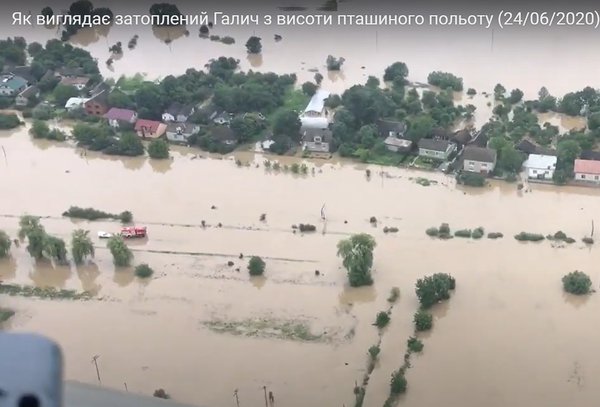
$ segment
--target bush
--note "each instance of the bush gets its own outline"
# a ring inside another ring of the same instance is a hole
[[[564,290],[569,293],[577,295],[583,295],[589,293],[591,288],[592,284],[590,277],[586,274],[580,271],[575,271],[566,275],[562,278],[563,286]]]
[[[170,399],[170,395],[163,389],[162,388],[154,391],[153,396],[158,398],[165,399]]]
[[[503,234],[499,232],[491,232],[486,236],[490,239],[494,239],[503,238]]]
[[[116,267],[128,267],[133,259],[133,254],[120,236],[113,236],[107,241],[107,246],[111,253],[113,257],[113,261]]]
[[[466,93],[471,96],[476,94],[478,92],[473,88],[469,88]]]
[[[459,237],[467,238],[471,238],[472,233],[470,229],[461,229],[463,230],[459,230],[454,233],[454,236]]]
[[[390,295],[387,300],[387,301],[391,303],[395,303],[399,297],[400,295],[400,289],[397,287],[393,287],[391,290]]]
[[[302,224],[302,223],[298,225],[298,230],[299,228],[300,232],[312,232],[316,231],[316,226],[311,224]]]
[[[477,187],[481,187],[485,186],[486,182],[485,177],[481,174],[465,172],[458,175],[457,177],[457,181],[459,184],[463,184],[467,186]]]
[[[55,115],[54,109],[51,106],[43,104],[40,104],[32,110],[32,115],[33,119],[46,121],[52,119]]]
[[[471,237],[474,239],[481,239],[484,235],[484,229],[481,227],[477,227],[479,228],[474,229],[472,233],[471,232]]]
[[[545,237],[549,240],[562,241],[569,244],[576,242],[574,241],[576,240],[572,238],[567,236],[564,232],[560,231],[559,231],[554,234],[555,235],[549,235]]]
[[[404,371],[398,370],[392,374],[391,381],[390,385],[392,394],[401,394],[406,392],[407,385],[407,381],[404,375]]]
[[[390,317],[388,313],[386,312],[382,311],[377,314],[375,323],[373,324],[376,326],[380,329],[381,329],[388,325],[390,321]]]
[[[252,276],[259,276],[263,274],[265,270],[265,263],[260,257],[256,256],[252,256],[250,260],[249,261],[248,266],[249,274]]]
[[[227,45],[230,45],[235,43],[235,39],[233,37],[227,36],[225,36],[221,38],[220,42]]]
[[[383,232],[386,233],[396,233],[400,230],[396,227],[387,227],[387,226],[383,228]]]
[[[102,219],[112,219],[119,220],[124,223],[128,223],[132,221],[133,217],[132,213],[128,211],[121,212],[120,214],[113,214],[92,208],[83,208],[75,206],[71,206],[67,211],[63,212],[62,216],[74,218],[84,219],[92,221]]]
[[[520,233],[514,236],[516,240],[521,241],[531,241],[535,242],[539,241],[544,240],[544,236],[540,234],[531,233],[525,232],[520,232]]]
[[[370,356],[372,361],[376,360],[380,352],[380,347],[376,345],[372,345],[368,350],[368,352]]]
[[[590,237],[585,237],[581,240],[586,244],[589,244],[590,245],[594,243],[594,239]]]
[[[463,82],[462,78],[460,78],[450,73],[443,72],[439,71],[434,71],[429,74],[427,79],[428,83],[434,86],[444,89],[451,88],[455,91],[463,91]]]
[[[449,291],[455,289],[455,279],[448,274],[442,273],[436,273],[431,276],[427,276],[417,281],[416,286],[416,294],[421,304],[424,308],[428,308],[440,301],[449,299],[450,295]]]
[[[376,224],[377,222],[377,218],[375,216],[371,216],[369,220],[370,223],[372,224]]]
[[[129,211],[124,211],[120,213],[118,217],[121,222],[124,223],[129,223],[133,221],[133,216],[131,212]]]
[[[433,325],[433,319],[432,315],[427,312],[423,310],[420,310],[415,313],[413,321],[414,322],[416,331],[420,332],[430,330]]]
[[[439,234],[450,234],[450,229],[449,224],[445,223],[442,223],[439,228]]]
[[[147,264],[141,264],[137,266],[136,266],[134,271],[136,276],[140,278],[148,278],[152,276],[154,272],[152,268]]]
[[[435,237],[439,235],[439,231],[438,228],[434,227],[431,227],[426,230],[426,233],[428,236]]]
[[[420,340],[415,337],[410,337],[407,342],[407,346],[410,352],[420,352],[424,349],[424,344]]]
[[[169,158],[169,144],[165,140],[159,139],[151,141],[148,147],[148,153],[151,158],[156,159],[165,159]]]
[[[16,114],[10,114],[0,113],[0,129],[4,130],[11,129],[15,128],[21,125],[22,123]]]

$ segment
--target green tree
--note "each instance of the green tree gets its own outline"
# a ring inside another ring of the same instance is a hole
[[[379,88],[380,84],[380,82],[378,78],[374,76],[369,76],[365,85],[366,87],[371,88]]]
[[[353,235],[350,238],[339,241],[337,247],[337,255],[343,259],[343,264],[348,272],[348,277],[350,285],[354,287],[369,285],[373,283],[371,275],[371,269],[373,262],[373,251],[376,246],[376,242],[371,235],[362,233]]]
[[[109,106],[129,109],[135,107],[135,104],[133,100],[130,96],[119,90],[113,90],[108,96],[108,102]]]
[[[296,112],[292,110],[284,110],[276,114],[273,123],[273,132],[275,136],[279,135],[283,135],[289,137],[295,141],[300,141],[300,134],[301,122]]]
[[[404,374],[404,371],[398,370],[393,373],[391,379],[390,385],[392,394],[401,394],[406,392],[407,386],[407,381]]]
[[[442,89],[446,89],[450,88],[455,91],[459,92],[463,90],[463,79],[454,75],[455,74],[444,72],[438,71],[434,71],[429,74],[427,80],[430,85],[436,86]]]
[[[0,230],[0,258],[3,258],[8,256],[10,252],[11,245],[12,243],[10,238],[6,232],[2,230]]]
[[[33,42],[28,45],[27,50],[30,56],[33,57],[34,57],[42,51],[43,51],[43,47],[40,43],[36,42]]]
[[[302,84],[302,92],[308,96],[311,97],[315,94],[318,88],[314,83],[307,81]]]
[[[67,264],[67,252],[66,245],[63,239],[50,235],[46,235],[43,242],[43,252],[44,256],[48,258],[56,261],[61,264]]]
[[[136,265],[134,272],[137,277],[142,278],[148,278],[152,276],[154,272],[154,270],[147,264],[141,264],[137,266]]]
[[[317,85],[320,85],[322,81],[324,78],[322,74],[318,72],[316,72],[314,76],[314,79]]]
[[[424,308],[428,308],[442,300],[446,300],[450,298],[450,294],[449,292],[455,288],[455,279],[448,274],[442,273],[437,273],[418,280],[416,284],[416,294],[421,304]]]
[[[134,257],[132,252],[127,246],[124,241],[120,236],[113,236],[107,241],[107,246],[111,253],[113,257],[113,261],[116,267],[126,267],[130,265]]]
[[[58,84],[53,90],[52,95],[56,104],[61,107],[65,105],[69,98],[78,96],[79,92],[75,87],[67,85]]]
[[[524,159],[523,155],[518,151],[510,144],[505,144],[499,151],[498,166],[502,169],[506,171],[514,173],[518,173],[521,169]]]
[[[415,313],[413,320],[415,327],[416,331],[419,332],[426,331],[431,329],[433,325],[433,318],[431,314],[424,310],[420,310]]]
[[[51,7],[47,6],[43,8],[42,7],[41,14],[45,17],[50,17],[54,15],[54,13]]]
[[[165,140],[159,139],[155,139],[149,144],[148,149],[148,153],[151,158],[158,159],[165,159],[169,158],[169,144]]]
[[[564,95],[560,101],[558,105],[558,110],[563,113],[573,116],[576,116],[580,114],[583,107],[583,101],[581,97],[576,93],[571,92]]]
[[[502,85],[499,83],[495,85],[494,90],[494,96],[495,100],[501,100],[503,99],[505,94],[506,94],[506,88]]]
[[[265,270],[266,263],[261,259],[263,258],[256,256],[252,256],[249,261],[248,266],[249,274],[252,276],[258,276],[263,274]]]
[[[37,138],[46,139],[50,133],[50,129],[48,125],[44,121],[40,120],[34,120],[30,129],[29,132],[34,138]]]
[[[26,235],[28,243],[27,250],[32,257],[37,260],[43,258],[44,252],[46,237],[47,236],[43,226],[39,225],[27,231]]]
[[[18,237],[22,240],[26,238],[29,232],[38,229],[43,229],[43,227],[40,223],[40,218],[35,216],[28,215],[24,215],[20,217],[19,224],[19,228]]]
[[[377,314],[376,319],[374,325],[381,329],[388,325],[390,321],[390,317],[388,313],[383,311],[382,311]]]
[[[166,102],[160,85],[150,82],[145,82],[140,85],[135,94],[135,101],[140,118],[147,119],[160,119],[162,115]]]
[[[9,113],[11,114],[0,113],[0,129],[4,130],[11,129],[15,128],[21,125],[22,123],[16,114]]]
[[[434,127],[434,122],[432,118],[428,115],[422,114],[413,119],[409,121],[409,127],[406,134],[409,139],[416,143],[422,138],[426,138],[431,135]]]
[[[409,72],[408,68],[406,64],[402,62],[396,62],[386,68],[384,72],[383,80],[387,82],[406,83],[406,79],[408,76]]]
[[[588,128],[591,130],[595,130],[599,128],[600,128],[600,112],[595,112],[597,113],[592,113],[588,118]]]
[[[575,271],[565,275],[562,279],[563,287],[566,292],[577,295],[583,295],[589,293],[592,286],[591,278],[586,274],[580,271]]]
[[[572,169],[574,164],[575,159],[579,156],[581,152],[581,148],[578,143],[574,140],[563,140],[558,143],[557,148],[557,156],[558,160],[557,167],[564,169],[566,169],[569,173]]]
[[[245,45],[248,53],[255,54],[260,54],[262,50],[261,37],[251,36],[247,41]]]
[[[509,98],[509,102],[512,104],[514,104],[520,102],[522,99],[524,94],[520,89],[516,88],[511,91]]]
[[[73,259],[76,264],[81,264],[87,256],[94,257],[95,251],[91,238],[89,236],[89,230],[78,229],[73,231],[72,235],[71,244],[71,251]]]

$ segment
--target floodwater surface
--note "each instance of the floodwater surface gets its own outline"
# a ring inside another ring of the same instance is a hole
[[[93,263],[76,268],[31,261],[23,244],[13,248],[11,259],[0,261],[0,277],[4,282],[92,291],[97,296],[91,301],[52,301],[1,296],[1,304],[17,311],[6,327],[11,330],[40,332],[58,341],[65,351],[66,378],[92,383],[99,382],[90,359],[97,354],[102,385],[148,394],[163,387],[174,399],[200,406],[235,407],[233,393],[237,388],[240,405],[259,406],[264,402],[263,386],[273,393],[277,404],[295,407],[310,405],[351,406],[355,381],[360,383],[367,366],[367,349],[379,339],[373,323],[376,313],[387,308],[386,298],[394,285],[402,290],[389,327],[384,330],[380,358],[368,384],[365,406],[381,406],[388,395],[390,374],[400,366],[418,305],[414,290],[416,279],[437,272],[450,272],[458,282],[451,300],[434,308],[435,328],[423,337],[424,354],[414,356],[407,377],[409,386],[400,404],[413,407],[441,404],[472,406],[591,405],[600,393],[593,380],[600,372],[594,344],[600,341],[597,293],[578,300],[562,293],[560,277],[574,269],[588,272],[596,285],[600,282],[598,249],[579,242],[597,219],[598,189],[531,185],[531,192],[518,191],[515,184],[496,183],[478,191],[457,186],[450,176],[383,167],[308,161],[308,175],[264,169],[264,159],[277,159],[243,151],[217,160],[195,150],[175,149],[172,160],[158,161],[142,158],[111,158],[89,152],[85,155],[67,144],[31,140],[26,129],[0,133],[0,144],[7,156],[0,163],[0,228],[16,237],[20,214],[40,215],[48,232],[67,239],[74,228],[89,228],[98,249]],[[137,264],[146,262],[156,270],[152,280],[140,281],[130,269],[115,269],[104,242],[95,238],[97,230],[118,231],[118,222],[76,222],[60,216],[70,205],[90,206],[109,212],[132,211],[137,224],[149,226],[149,239],[129,242]],[[359,231],[373,234],[377,242],[372,287],[350,289],[336,252],[337,241]],[[434,240],[425,235],[425,229],[447,221],[453,229],[481,227],[505,234],[503,240]],[[578,242],[564,247],[547,242],[519,243],[511,237],[522,230],[547,234],[561,229]],[[249,255],[261,255],[268,265],[263,278],[249,278],[246,268]],[[311,234],[293,233],[291,224],[314,223],[318,231]],[[421,176],[436,182],[425,188],[414,181]],[[383,226],[399,227],[398,233],[383,233]],[[371,215],[378,219],[376,227],[368,223]],[[323,204],[328,222],[320,220]]]

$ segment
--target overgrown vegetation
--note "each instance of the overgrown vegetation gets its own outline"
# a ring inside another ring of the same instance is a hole
[[[456,177],[457,183],[462,184],[473,187],[484,187],[486,184],[486,178],[482,175],[477,173],[467,172],[460,172]]]
[[[124,211],[119,214],[114,214],[106,212],[92,208],[83,208],[75,206],[71,206],[67,211],[63,212],[62,216],[81,219],[84,219],[92,221],[103,219],[112,219],[121,221],[123,223],[130,223],[133,219],[133,214],[129,211]]]
[[[419,332],[426,331],[431,329],[433,325],[433,319],[432,315],[428,312],[424,310],[420,310],[415,313],[413,320],[415,327],[416,331]]]
[[[573,271],[562,278],[563,287],[566,292],[577,295],[582,295],[587,294],[591,291],[592,283],[590,277],[586,274],[580,271]]]
[[[88,300],[92,298],[92,294],[88,292],[78,292],[74,290],[58,289],[51,287],[46,287],[24,286],[12,284],[8,284],[0,283],[0,294],[4,294],[12,296],[34,297],[42,299],[57,299],[80,300]]]
[[[416,293],[422,307],[426,309],[439,302],[450,298],[450,291],[455,289],[455,281],[453,277],[445,273],[434,273],[436,274],[419,279],[416,284]]]
[[[537,242],[545,239],[544,235],[535,233],[524,232],[520,232],[520,233],[514,236],[516,240],[521,241],[528,241]]]
[[[397,287],[393,287],[390,292],[390,294],[387,300],[388,302],[393,304],[394,303],[397,301],[400,296],[400,289]]]
[[[408,348],[410,352],[416,352],[418,353],[423,351],[424,345],[421,340],[413,336],[411,336],[407,341],[407,348]]]
[[[387,326],[390,321],[390,317],[388,313],[384,311],[382,311],[377,314],[376,319],[374,325],[378,327],[380,329],[382,329]]]
[[[76,264],[81,264],[87,256],[93,257],[95,253],[95,249],[92,241],[89,235],[89,230],[78,229],[73,231],[72,235],[71,244],[71,251],[73,259]]]
[[[3,130],[12,129],[20,126],[22,123],[16,114],[10,113],[0,113],[0,130]]]
[[[568,236],[563,232],[559,231],[552,235],[547,235],[546,238],[548,240],[558,241],[562,241],[569,244],[576,242],[576,240]]]
[[[165,140],[159,139],[151,141],[148,147],[148,154],[151,158],[156,159],[165,159],[169,158],[169,144]]]

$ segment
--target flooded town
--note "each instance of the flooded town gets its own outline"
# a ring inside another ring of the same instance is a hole
[[[600,95],[590,66],[574,70],[545,50],[536,61],[515,61],[511,71],[496,64],[541,45],[564,41],[557,33],[533,33],[527,47],[513,30],[470,37],[462,31],[409,30],[400,39],[390,27],[362,31],[346,26],[334,34],[323,27],[206,27],[131,27],[76,28],[65,38],[61,27],[33,27],[29,32],[6,24],[0,46],[0,330],[10,333],[38,333],[60,344],[64,359],[64,380],[205,407],[422,406],[441,404],[469,406],[590,406],[600,394],[593,380],[600,372],[600,359],[594,357],[600,272],[596,236],[600,190]],[[463,39],[470,49],[471,62],[450,44]],[[54,13],[74,11],[58,0],[47,5]],[[440,55],[435,59],[413,40],[417,36]],[[359,12],[364,5],[340,2],[339,10]],[[265,14],[286,9],[280,4],[260,5]],[[114,14],[136,11],[126,5],[109,5]],[[567,54],[591,42],[589,32]],[[194,5],[181,4],[182,13],[193,13]],[[320,2],[308,3],[304,10],[319,10]]]

